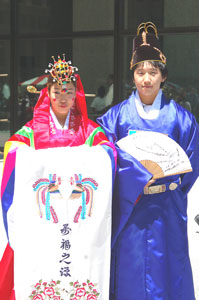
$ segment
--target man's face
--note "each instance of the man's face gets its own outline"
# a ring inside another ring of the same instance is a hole
[[[52,85],[50,89],[49,95],[52,109],[56,116],[67,116],[67,115],[73,104],[75,99],[76,94],[76,90],[73,84],[71,83],[67,83],[66,86],[66,91],[63,92],[62,87],[57,84]]]
[[[145,62],[138,65],[134,72],[134,81],[140,97],[141,101],[145,104],[152,104],[154,101],[157,95],[160,88],[160,84],[165,81],[166,78],[163,78],[159,68],[155,67],[149,62],[145,61]]]

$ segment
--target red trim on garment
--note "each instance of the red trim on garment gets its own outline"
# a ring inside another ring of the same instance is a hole
[[[141,197],[141,196],[140,194],[134,204],[135,205],[138,203]]]
[[[30,146],[30,139],[29,138],[19,134],[16,134],[12,136],[9,140],[10,141],[15,141],[22,142],[29,146]]]

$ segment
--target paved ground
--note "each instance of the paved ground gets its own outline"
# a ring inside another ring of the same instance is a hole
[[[190,257],[192,266],[194,281],[196,300],[198,300],[199,298],[199,227],[195,221],[194,220],[195,216],[199,213],[199,178],[197,181],[190,192],[188,198],[188,227],[189,245]],[[6,235],[3,226],[2,213],[0,208],[0,241],[1,239],[0,246],[0,259],[1,259],[4,249],[7,243]],[[0,159],[0,174],[1,176],[2,168],[2,162]]]

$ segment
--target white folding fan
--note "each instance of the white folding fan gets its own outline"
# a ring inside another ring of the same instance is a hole
[[[193,171],[189,159],[187,155],[180,145],[166,135],[161,133],[149,131],[139,131],[133,130],[131,134],[119,140],[117,143],[118,146],[138,160],[147,170],[153,174],[153,178],[155,179],[173,175],[180,174]]]

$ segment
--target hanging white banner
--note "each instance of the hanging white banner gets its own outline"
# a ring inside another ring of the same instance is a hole
[[[50,299],[58,300],[65,299],[107,300],[109,295],[110,251],[111,227],[112,170],[110,157],[101,146],[92,147],[84,146],[35,150],[26,146],[21,147],[17,150],[15,174],[15,187],[13,203],[8,212],[8,223],[10,243],[14,250],[15,266],[15,286],[16,300],[31,299],[35,300]]]

